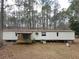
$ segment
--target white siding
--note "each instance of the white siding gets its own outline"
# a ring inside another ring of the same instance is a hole
[[[3,32],[3,40],[17,40],[17,36],[16,36],[15,32]]]
[[[73,32],[58,32],[58,36],[57,37],[57,32],[46,32],[46,36],[42,36],[42,32],[38,32],[37,31],[38,35],[36,35],[36,32],[33,32],[31,36],[32,40],[74,40],[75,38],[75,33]],[[15,32],[3,32],[3,40],[17,40],[17,36],[16,36]]]
[[[75,33],[73,32],[59,32],[59,34],[58,38],[61,40],[71,40],[75,39]]]
[[[38,32],[38,35],[35,34],[35,32],[33,32],[32,36],[31,36],[34,41],[34,39],[37,40],[74,40],[75,39],[75,35],[74,32],[58,32],[58,36],[57,37],[57,32],[46,32],[46,36],[42,36],[42,32]]]

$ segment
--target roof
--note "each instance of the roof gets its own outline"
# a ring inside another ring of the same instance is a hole
[[[29,32],[27,33],[34,32],[73,32],[75,31],[69,30],[49,30],[51,29],[48,30],[44,29],[46,30],[42,29],[5,29],[2,31],[7,32],[21,32],[19,33],[24,32]]]

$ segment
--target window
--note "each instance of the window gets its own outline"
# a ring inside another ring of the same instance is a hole
[[[42,36],[46,36],[46,32],[42,32]]]

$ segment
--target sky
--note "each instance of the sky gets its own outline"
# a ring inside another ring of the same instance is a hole
[[[70,5],[71,4],[67,1],[69,0],[58,0],[61,7],[62,8],[60,9],[65,8],[67,9]]]
[[[67,9],[70,5],[71,4],[67,1],[69,0],[58,0],[60,5],[59,11],[60,10],[64,9],[63,8]],[[38,11],[39,13],[41,10],[41,6],[35,6],[35,7]],[[11,5],[15,4],[13,3],[12,0],[8,0],[8,4]],[[15,0],[13,0],[13,1],[14,1]]]
[[[60,6],[59,10],[60,12],[63,8],[67,9],[70,5],[69,1],[67,0],[58,0]],[[41,9],[41,6],[35,6],[35,7],[40,13]]]

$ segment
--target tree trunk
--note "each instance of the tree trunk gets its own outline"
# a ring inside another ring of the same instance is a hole
[[[54,21],[54,30],[56,30],[56,21]]]
[[[1,0],[1,23],[0,34],[0,48],[3,44],[3,38],[2,40],[3,34],[3,26],[4,14],[4,0]]]

